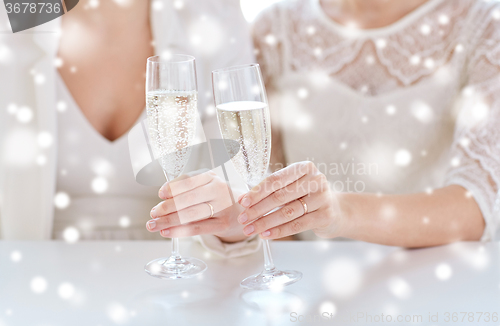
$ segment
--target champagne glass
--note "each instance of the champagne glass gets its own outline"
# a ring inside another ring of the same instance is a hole
[[[223,138],[238,142],[240,146],[238,153],[229,153],[233,164],[236,170],[245,181],[249,190],[259,184],[264,178],[268,168],[271,150],[271,133],[270,116],[266,94],[259,65],[254,64],[238,66],[212,71],[213,91],[220,130]],[[281,271],[275,268],[271,254],[268,240],[263,240],[265,266],[262,272],[244,279],[240,284],[243,288],[256,290],[280,288],[283,286],[297,282],[302,278],[302,273],[297,271]],[[231,147],[226,147],[226,151],[236,151]]]
[[[197,114],[197,90],[195,58],[187,55],[172,55],[168,57],[153,56],[147,59],[146,88],[147,120],[149,137],[154,157],[159,161],[167,181],[174,179],[181,174],[189,158],[194,139]],[[179,250],[179,242],[177,238],[172,238],[172,252],[170,257],[156,259],[148,263],[145,267],[145,271],[152,276],[167,279],[177,279],[193,277],[203,272],[207,267],[203,261],[195,258],[181,257]]]

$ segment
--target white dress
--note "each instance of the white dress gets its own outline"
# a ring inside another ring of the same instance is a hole
[[[500,131],[500,3],[493,1],[457,0],[430,0],[397,22],[382,28],[363,30],[342,26],[328,17],[317,0],[282,1],[263,12],[254,25],[254,40],[270,94],[270,106],[274,128],[279,129],[286,163],[312,159],[326,176],[336,191],[396,193],[410,193],[426,191],[452,184],[462,185],[475,198],[487,223],[482,240],[499,239]]]
[[[59,107],[58,131],[57,190],[53,232],[53,237],[57,239],[70,239],[77,234],[82,239],[91,240],[161,239],[158,233],[150,233],[145,227],[151,208],[161,201],[158,195],[158,187],[142,186],[135,181],[130,161],[127,134],[113,141],[109,141],[96,131],[83,114],[67,88],[61,76],[57,74],[56,88]],[[145,119],[145,110],[137,121]],[[70,199],[66,204],[65,198]]]

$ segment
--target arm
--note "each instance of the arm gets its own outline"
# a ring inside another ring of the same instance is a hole
[[[484,231],[484,221],[480,209],[471,195],[462,187],[454,185],[434,190],[431,194],[424,193],[404,195],[381,195],[350,193],[340,194],[331,191],[324,175],[320,173],[312,162],[299,162],[275,173],[240,199],[240,204],[246,208],[239,218],[240,223],[247,224],[243,232],[248,235],[258,234],[265,239],[279,238],[311,229],[319,236],[324,238],[343,237],[388,245],[411,247],[422,247],[439,245],[461,240],[479,240]],[[265,213],[279,206],[284,206],[268,216],[260,217]],[[307,206],[307,214],[304,215],[305,208],[298,198],[302,199]]]
[[[478,205],[470,194],[462,186],[453,185],[435,190],[430,194],[424,193],[405,195],[384,195],[380,196],[368,194],[344,194],[340,196],[342,203],[344,217],[347,222],[347,226],[340,235],[358,240],[383,244],[407,247],[420,247],[440,245],[456,241],[473,240],[479,240],[483,233],[485,223]]]

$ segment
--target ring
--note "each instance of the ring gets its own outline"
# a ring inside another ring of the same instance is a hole
[[[304,214],[302,215],[306,215],[308,212],[308,207],[304,200],[302,198],[298,198],[298,199],[302,205],[304,209]]]
[[[206,202],[206,203],[209,207],[211,212],[211,215],[208,217],[211,218],[214,216],[214,209],[212,205],[210,203]]]

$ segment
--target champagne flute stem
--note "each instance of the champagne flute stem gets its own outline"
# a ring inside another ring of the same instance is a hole
[[[272,256],[269,243],[269,240],[262,240],[263,244],[264,254],[264,266],[266,271],[271,271],[275,269],[275,267]]]
[[[180,260],[181,258],[181,256],[179,252],[179,239],[177,238],[172,238],[172,246],[171,255],[171,259],[173,258],[176,260]],[[167,182],[169,181],[168,175],[164,169],[163,171],[164,175]]]
[[[177,260],[181,259],[181,256],[179,252],[179,239],[177,238],[172,238],[172,248],[171,257],[175,258],[175,260]]]
[[[275,268],[270,248],[269,240],[267,240],[261,239],[263,245],[264,255],[264,264],[265,270],[266,272],[274,270]],[[247,184],[246,186],[248,191],[250,191],[251,187]],[[268,214],[272,212],[272,211],[268,213]]]

